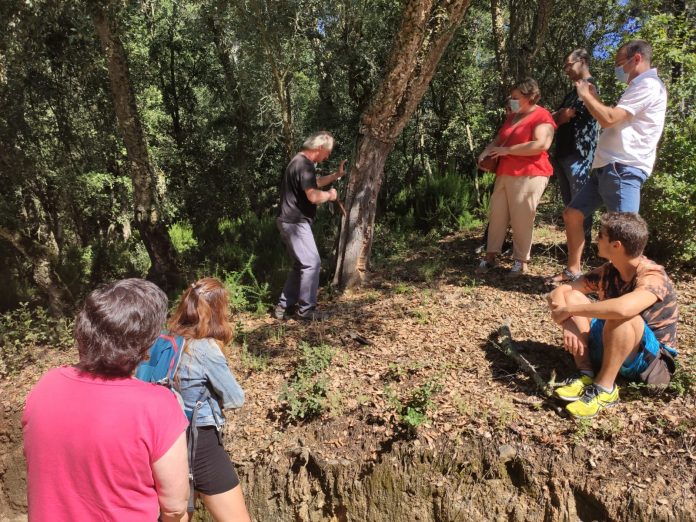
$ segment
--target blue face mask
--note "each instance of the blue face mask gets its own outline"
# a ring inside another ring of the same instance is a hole
[[[520,108],[520,104],[519,100],[511,99],[509,101],[509,106],[512,112],[515,113],[519,112]]]
[[[619,67],[615,67],[615,75],[618,81],[624,83],[628,83],[628,79],[629,75],[625,70],[624,72],[623,66],[617,66]]]

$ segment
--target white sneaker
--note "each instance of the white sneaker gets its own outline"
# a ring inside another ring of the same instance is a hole
[[[495,267],[495,264],[491,263],[489,263],[486,259],[482,259],[479,264],[475,271],[476,274],[483,274],[487,272],[491,269]]]
[[[512,265],[511,269],[508,275],[511,277],[514,277],[522,274],[526,271],[522,262],[518,260],[515,260]]]

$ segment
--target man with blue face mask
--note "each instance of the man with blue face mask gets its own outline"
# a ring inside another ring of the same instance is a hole
[[[663,131],[667,100],[666,87],[657,75],[657,70],[651,67],[652,47],[644,40],[634,40],[621,45],[615,57],[615,73],[618,80],[629,84],[615,107],[604,105],[599,99],[593,86],[583,78],[574,82],[578,96],[603,129],[599,138],[592,166],[596,170],[587,183],[574,197],[564,212],[568,250],[567,268],[560,274],[547,279],[547,283],[560,283],[577,279],[581,273],[581,257],[585,242],[583,230],[583,220],[603,204],[609,212],[638,212],[640,205],[640,192],[642,185],[651,173],[655,162],[657,145]]]

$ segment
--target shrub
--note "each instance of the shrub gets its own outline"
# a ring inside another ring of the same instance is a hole
[[[73,346],[72,321],[64,318],[56,319],[48,315],[47,311],[42,308],[30,309],[28,303],[24,302],[16,309],[0,315],[0,377],[4,377],[15,372],[19,371],[35,360],[36,348],[49,347],[59,349],[67,349]]]
[[[400,425],[411,433],[419,426],[428,420],[428,410],[432,408],[433,404],[431,399],[433,395],[439,393],[442,387],[437,378],[428,380],[421,385],[412,390],[408,398],[405,402],[398,399],[389,386],[385,387],[385,394],[387,401],[396,412]]]
[[[447,173],[443,175],[427,176],[419,181],[417,188],[412,195],[412,205],[416,227],[424,231],[435,229],[446,231],[453,231],[471,227],[475,223],[471,212],[475,206],[475,198],[472,193],[472,182],[456,173]]]
[[[659,160],[656,171],[646,183],[641,197],[642,203],[641,213],[649,225],[651,234],[647,254],[663,262],[668,260],[691,264],[696,263],[696,236],[693,225],[696,220],[696,159],[693,155],[693,145],[696,141],[696,118],[692,117],[678,125],[671,125],[666,128],[662,146],[658,154]]]
[[[270,292],[268,283],[260,283],[254,274],[252,268],[255,258],[252,254],[240,271],[224,272],[223,281],[228,291],[230,306],[233,311],[250,311],[261,314],[265,312],[269,305]]]
[[[306,420],[320,414],[327,406],[328,379],[325,373],[331,362],[335,353],[328,345],[311,346],[304,342],[300,344],[301,355],[293,379],[285,385],[280,395],[280,400],[286,403],[286,412],[290,419],[294,421]]]

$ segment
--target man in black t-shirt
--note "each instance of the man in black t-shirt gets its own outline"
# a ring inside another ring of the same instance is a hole
[[[279,319],[287,318],[296,307],[296,318],[307,320],[317,320],[325,318],[326,314],[316,310],[321,261],[312,232],[311,226],[315,218],[317,205],[329,201],[337,201],[337,191],[332,188],[327,191],[320,190],[344,175],[345,160],[341,162],[339,170],[332,174],[317,178],[315,165],[328,159],[334,146],[334,140],[330,133],[323,130],[308,137],[305,141],[300,152],[294,156],[286,168],[280,187],[280,202],[277,218],[277,226],[293,262],[278,303],[274,311],[274,316]]]
[[[599,125],[578,96],[575,88],[572,88],[565,97],[559,108],[553,115],[558,127],[555,134],[554,172],[557,177],[564,205],[568,205],[577,192],[585,185],[589,177],[599,134]],[[598,92],[596,84],[589,71],[589,53],[584,49],[580,48],[571,52],[564,61],[563,70],[572,82],[583,80],[595,86]],[[585,235],[590,237],[592,226],[592,216],[588,216],[584,221]]]

